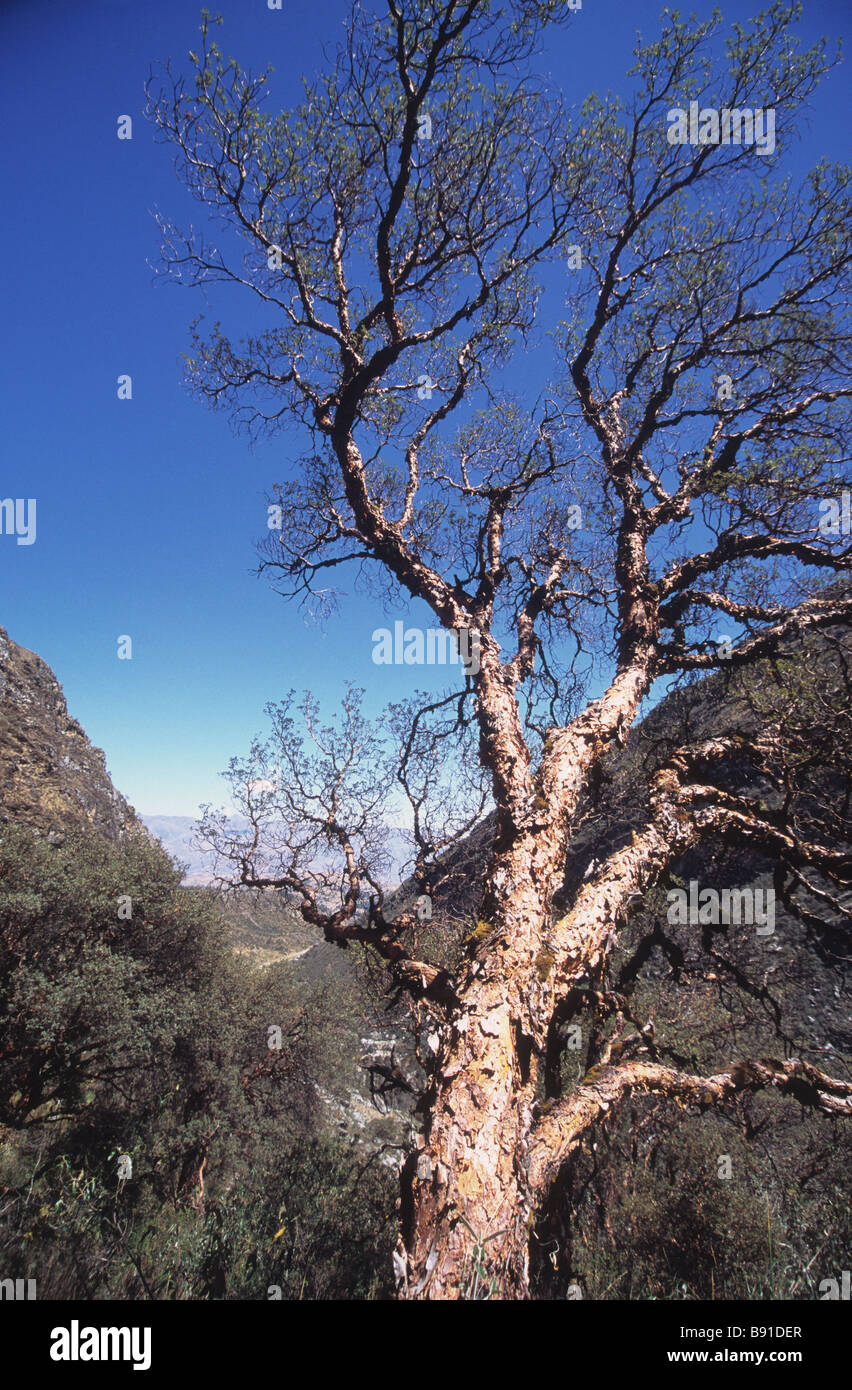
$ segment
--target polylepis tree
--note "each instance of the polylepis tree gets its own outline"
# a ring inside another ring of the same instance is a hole
[[[167,73],[150,88],[151,118],[176,151],[178,175],[222,227],[215,244],[163,222],[165,269],[183,283],[240,285],[257,310],[249,338],[197,330],[187,379],[200,396],[258,434],[297,420],[308,445],[301,465],[273,487],[281,527],[269,533],[261,563],[282,593],[324,604],[336,569],[360,569],[380,592],[423,600],[443,628],[479,633],[479,663],[453,701],[420,708],[398,740],[396,774],[414,809],[417,884],[427,894],[444,871],[449,840],[469,830],[482,810],[470,762],[487,777],[495,829],[476,926],[454,971],[417,955],[418,914],[385,915],[379,844],[382,755],[350,694],[339,730],[323,729],[309,700],[298,724],[287,702],[277,712],[277,776],[258,776],[261,748],[242,766],[249,836],[218,835],[243,883],[288,889],[328,939],[372,948],[431,1019],[424,1129],[404,1176],[404,1230],[395,1266],[406,1297],[464,1297],[474,1283],[509,1297],[528,1293],[528,1236],[550,1182],[600,1116],[637,1091],[719,1105],[744,1088],[775,1087],[832,1114],[852,1113],[852,1087],[801,1062],[728,1058],[711,1078],[685,1074],[658,1054],[622,996],[605,988],[606,963],[633,906],[697,842],[737,835],[766,848],[792,876],[819,871],[828,902],[849,879],[848,847],[784,821],[784,811],[724,790],[726,763],[743,755],[743,739],[721,736],[672,748],[646,779],[643,820],[626,843],[591,861],[568,903],[553,912],[584,797],[605,795],[604,759],[621,744],[655,682],[758,665],[793,637],[849,624],[852,602],[839,579],[852,563],[848,539],[818,529],[818,501],[842,494],[849,373],[849,173],[823,164],[795,187],[784,165],[806,102],[829,65],[822,45],[800,55],[792,37],[797,7],[773,5],[747,31],[665,17],[658,39],[638,46],[625,100],[590,98],[577,110],[532,73],[533,56],[559,26],[583,23],[563,0],[389,0],[373,14],[356,8],[336,57],[295,110],[273,117],[262,106],[269,75],[250,76],[221,54],[205,18],[192,83]],[[671,109],[773,110],[774,144],[670,141]],[[563,1097],[552,1055],[564,1024],[587,1011],[607,1021],[584,1083]],[[445,757],[458,740],[457,781],[469,790],[439,832],[424,810],[436,748]],[[562,302],[568,276],[569,305],[547,362],[538,325],[550,291]],[[750,752],[771,763],[780,722]],[[452,716],[439,735],[425,732],[436,709]],[[338,856],[333,895],[326,866]],[[536,1104],[547,1077],[551,1104]]]

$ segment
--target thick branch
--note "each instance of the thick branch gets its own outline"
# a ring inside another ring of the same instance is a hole
[[[541,1192],[557,1177],[560,1168],[577,1148],[590,1128],[633,1093],[659,1094],[680,1103],[704,1107],[726,1103],[741,1092],[773,1088],[822,1113],[840,1117],[852,1117],[852,1082],[832,1078],[799,1058],[786,1061],[746,1059],[711,1077],[690,1075],[662,1065],[641,1060],[591,1070],[576,1091],[555,1105],[540,1119],[532,1135],[527,1160],[527,1171],[531,1190]]]

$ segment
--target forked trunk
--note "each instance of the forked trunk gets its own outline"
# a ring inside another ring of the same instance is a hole
[[[490,644],[484,644],[480,696],[493,734],[487,759],[504,791],[481,917],[469,943],[472,955],[458,982],[459,1007],[445,1027],[426,1100],[427,1129],[403,1176],[403,1239],[406,1249],[405,1297],[414,1298],[468,1298],[490,1290],[499,1297],[528,1297],[528,1245],[534,1212],[525,1172],[539,1062],[544,1055],[557,978],[561,989],[600,953],[599,930],[575,942],[573,934],[550,944],[553,893],[562,880],[572,820],[588,773],[608,742],[629,725],[650,678],[652,647],[643,648],[641,661],[621,672],[605,696],[549,741],[538,778],[518,774],[529,764],[513,704]],[[594,906],[602,925],[608,922],[609,898],[604,888]]]

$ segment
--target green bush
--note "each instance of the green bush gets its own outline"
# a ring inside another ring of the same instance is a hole
[[[267,1283],[280,1283],[286,1297],[369,1296],[385,1289],[387,1212],[392,1210],[391,1180],[371,1164],[360,1174],[354,1154],[322,1143],[317,1136],[316,1081],[325,1074],[327,1002],[323,985],[295,985],[283,971],[258,971],[233,954],[217,902],[211,893],[180,888],[180,872],[147,834],[134,835],[118,850],[91,835],[53,846],[30,831],[11,827],[0,836],[0,1188],[0,1266],[4,1277],[35,1277],[41,1298],[159,1297],[264,1297]],[[271,1241],[286,1212],[299,1236]],[[280,1048],[267,1046],[270,1026],[281,1029]],[[121,1156],[130,1157],[131,1171],[118,1171]]]

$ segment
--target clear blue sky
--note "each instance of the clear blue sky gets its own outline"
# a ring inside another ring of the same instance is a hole
[[[187,69],[186,51],[195,44],[201,3],[194,0],[1,0],[0,13],[4,155],[2,235],[4,294],[2,454],[0,496],[38,499],[37,543],[27,547],[0,535],[0,622],[14,640],[44,656],[62,681],[72,712],[106,754],[113,781],[143,814],[195,815],[199,802],[224,798],[219,773],[264,725],[263,705],[294,686],[335,702],[345,676],[368,688],[371,709],[410,692],[412,668],[375,668],[370,633],[387,620],[375,605],[353,593],[324,629],[306,625],[299,611],[253,575],[255,541],[265,529],[265,493],[299,452],[299,439],[285,435],[256,451],[184,392],[181,370],[190,320],[205,309],[200,292],[152,284],[159,237],[151,212],[155,207],[185,223],[200,216],[172,174],[171,155],[141,118],[144,82],[152,61],[170,57]],[[346,11],[344,0],[313,0],[270,12],[264,0],[209,0],[226,21],[218,36],[226,55],[256,69],[275,64],[274,99],[283,106],[299,98],[299,74],[322,66],[322,44],[335,40]],[[544,64],[571,97],[624,88],[636,27],[652,37],[661,6],[644,0],[584,0],[582,10]],[[793,157],[794,172],[822,156],[848,158],[849,66],[832,73],[814,104],[812,127]],[[806,4],[801,39],[843,35],[850,10],[844,0]],[[727,19],[745,19],[758,5],[735,2],[720,6]],[[127,112],[134,120],[132,142],[116,139],[116,117]],[[116,377],[132,374],[133,401],[117,400]],[[118,635],[133,637],[133,661],[117,660]],[[682,6],[706,17],[712,5]]]

